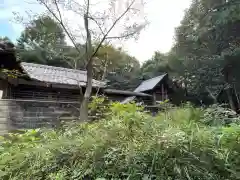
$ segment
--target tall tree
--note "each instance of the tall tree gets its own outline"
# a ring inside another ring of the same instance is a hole
[[[171,70],[168,63],[168,56],[169,55],[158,52],[154,52],[154,54],[152,58],[144,63],[141,68],[142,75],[144,79],[149,78],[153,78],[151,77],[162,75],[164,73],[169,73]]]
[[[189,8],[186,12],[185,16],[180,25],[176,30],[176,44],[171,51],[177,55],[178,59],[185,71],[181,68],[178,73],[188,81],[188,88],[197,94],[202,94],[207,93],[215,96],[224,85],[224,80],[221,71],[227,64],[232,63],[226,59],[226,55],[232,56],[236,49],[239,48],[240,33],[236,29],[240,28],[240,13],[239,15],[240,3],[238,0],[194,0]],[[236,68],[237,67],[239,63],[235,63]],[[237,77],[239,73],[234,75]]]
[[[81,51],[77,45],[77,41],[79,38],[75,35],[74,37],[73,33],[67,25],[65,19],[63,11],[71,12],[76,15],[74,18],[75,19],[80,16],[81,21],[78,27],[81,31],[81,27],[85,29],[85,33],[82,39],[85,39],[86,48],[85,53],[87,76],[87,81],[86,88],[83,99],[81,103],[80,112],[80,117],[83,121],[88,119],[88,105],[89,99],[92,93],[92,89],[93,69],[96,55],[102,45],[106,40],[121,39],[126,39],[138,34],[142,30],[146,23],[145,22],[141,15],[142,12],[141,7],[142,1],[133,0],[119,1],[109,1],[104,4],[104,2],[102,7],[106,7],[100,10],[89,0],[82,2],[77,2],[73,0],[67,1],[59,1],[55,0],[51,1],[43,0],[36,0],[41,4],[47,9],[47,10],[61,26],[64,30],[68,37],[71,41],[77,51],[81,54]],[[99,42],[97,46],[93,46],[93,42]],[[96,4],[99,7],[100,2]],[[76,23],[76,19],[74,22]]]
[[[21,35],[20,39],[18,41],[23,47],[27,46],[27,48],[34,48],[34,45],[39,45],[37,46],[46,47],[52,48],[49,50],[53,49],[62,48],[57,46],[64,44],[65,44],[65,35],[60,25],[56,22],[49,16],[45,16],[43,15],[34,20],[30,22]]]
[[[4,37],[0,36],[0,41],[4,42],[9,41],[10,43],[10,38],[6,36],[2,36]]]
[[[111,45],[104,44],[99,50],[97,54],[95,55],[98,57],[98,61],[94,62],[95,73],[95,78],[104,80],[105,79],[109,80],[109,83],[110,87],[118,88],[123,89],[128,89],[127,83],[131,82],[131,80],[136,77],[135,76],[137,72],[140,68],[140,65],[137,59],[129,55],[120,48],[118,48],[118,49]],[[123,83],[125,84],[120,84]]]
[[[65,61],[70,59],[65,57],[65,51],[68,52],[71,47],[67,47],[65,39],[65,35],[63,29],[52,17],[43,15],[32,21],[28,24],[17,41],[17,48],[19,57],[22,61],[31,62],[42,64],[53,65],[58,66],[67,67],[70,65]]]

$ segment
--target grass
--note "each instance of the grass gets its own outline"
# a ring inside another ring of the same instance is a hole
[[[172,109],[153,117],[143,112],[134,104],[123,105],[119,104],[112,104],[106,118],[94,123],[87,123],[68,125],[60,130],[30,130],[23,134],[15,134],[5,139],[1,146],[0,165],[0,173],[1,179],[24,180],[80,180],[84,179],[91,180],[101,179],[108,180],[149,180],[151,179],[162,180],[235,180],[240,179],[240,125],[232,124],[227,127],[223,126],[209,126],[204,124],[202,120],[204,111],[190,106]]]

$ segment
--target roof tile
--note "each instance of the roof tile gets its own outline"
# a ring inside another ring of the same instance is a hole
[[[71,85],[77,85],[84,86],[86,85],[87,77],[86,71],[77,70],[73,69],[57,67],[30,63],[22,62],[21,65],[24,70],[29,76],[32,80],[33,79],[44,82],[60,84]],[[94,80],[93,81],[93,87],[104,87],[105,83],[100,81]]]

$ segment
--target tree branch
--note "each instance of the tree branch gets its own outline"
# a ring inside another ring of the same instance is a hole
[[[86,15],[89,16],[89,12],[90,4],[90,0],[87,0],[87,8]]]
[[[227,2],[216,6],[210,9],[202,16],[200,21],[201,21],[207,16],[211,13],[216,12],[220,12],[218,11],[222,10],[227,6],[231,6],[240,4],[240,1],[238,0],[231,0]]]
[[[62,16],[58,5],[56,0],[53,0],[54,3],[57,9],[58,14],[60,19],[61,24],[62,22]]]
[[[84,15],[84,23],[87,36],[86,43],[86,48],[87,60],[88,62],[91,61],[92,58],[91,57],[89,54],[93,52],[90,51],[92,51],[91,36],[91,34],[89,28],[89,22],[88,20],[89,16],[89,12],[90,0],[87,0],[87,9],[85,14]]]
[[[104,69],[101,80],[103,82],[105,79],[107,75],[107,70],[109,63],[108,53],[106,53],[106,59],[104,67]],[[98,96],[100,89],[100,87],[98,87],[96,94],[96,96]]]
[[[135,0],[133,0],[124,12],[115,20],[107,32],[103,37],[102,39],[95,50],[91,57],[94,57],[96,55],[102,44],[106,39],[109,34],[118,22],[119,21],[121,20],[124,15],[128,12],[133,4],[134,4]]]
[[[39,0],[47,9],[54,17],[62,27],[69,38],[73,44],[75,48],[78,52],[80,55],[81,53],[81,52],[79,48],[78,48],[76,43],[69,31],[67,29],[63,22],[60,10],[56,1],[56,0],[53,1],[53,2],[57,9],[59,15],[59,19],[57,16],[49,7],[44,1],[45,0]],[[75,65],[75,69],[77,68],[76,66],[76,62]]]
[[[90,16],[89,15],[89,19],[95,22],[96,24],[100,30],[103,36],[105,34],[103,30],[99,24],[96,19]]]
[[[128,38],[134,35],[135,34],[137,33],[135,32],[131,32],[133,33],[129,33],[121,36],[114,36],[106,37],[106,39],[119,39]]]

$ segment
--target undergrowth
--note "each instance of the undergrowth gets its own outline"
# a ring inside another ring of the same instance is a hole
[[[236,124],[231,124],[228,126],[209,126],[201,120],[204,118],[204,110],[198,109],[188,106],[172,109],[165,112],[159,113],[156,117],[152,117],[134,104],[122,105],[114,102],[108,109],[108,115],[103,119],[97,122],[76,124],[67,125],[61,129],[57,130],[29,130],[23,134],[11,134],[4,138],[0,147],[0,179],[7,180],[85,180],[148,180],[152,179],[161,180],[234,180],[240,179],[240,126]]]

